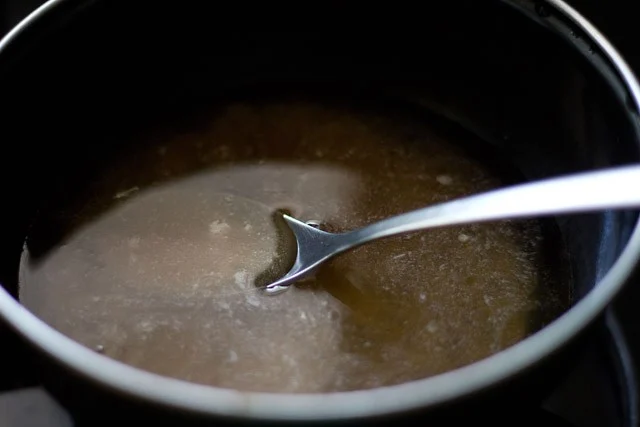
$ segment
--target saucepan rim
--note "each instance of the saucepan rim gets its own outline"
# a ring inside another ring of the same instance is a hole
[[[560,348],[598,316],[620,290],[640,258],[640,228],[637,222],[628,243],[610,270],[592,290],[558,319],[537,333],[511,347],[478,362],[433,377],[402,384],[375,389],[321,394],[285,394],[246,392],[217,388],[164,377],[135,368],[101,355],[63,335],[33,315],[4,289],[0,287],[0,316],[33,345],[55,359],[59,363],[116,391],[151,402],[202,414],[266,420],[323,420],[361,418],[400,412],[432,406],[476,392],[496,384],[528,368]],[[580,28],[602,52],[616,70],[633,101],[636,112],[640,109],[640,87],[630,68],[609,41],[587,20],[562,0],[548,0],[547,4],[554,8]],[[68,0],[49,0],[13,28],[0,42],[0,53],[26,30]]]

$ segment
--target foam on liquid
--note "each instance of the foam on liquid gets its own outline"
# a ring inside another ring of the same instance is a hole
[[[260,104],[237,103],[211,114],[191,129],[165,127],[93,179],[87,191],[50,207],[38,220],[24,250],[20,275],[20,297],[23,304],[58,330],[105,355],[152,372],[199,383],[242,390],[281,392],[323,392],[372,388],[427,377],[477,361],[518,342],[556,317],[568,305],[568,284],[551,264],[539,222],[515,221],[430,230],[369,244],[335,259],[320,269],[315,277],[274,298],[259,293],[255,284],[286,271],[293,256],[289,238],[274,218],[277,209],[285,208],[301,220],[318,220],[334,231],[349,230],[398,213],[500,186],[499,177],[455,146],[456,142],[430,129],[429,124],[301,101]],[[49,228],[65,232],[47,250],[36,253],[29,247],[46,241]]]

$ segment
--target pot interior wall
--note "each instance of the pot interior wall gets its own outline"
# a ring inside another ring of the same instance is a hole
[[[143,3],[94,1],[81,8],[72,0],[64,4],[65,20],[54,13],[0,55],[1,134],[0,156],[5,162],[0,174],[3,200],[0,281],[15,296],[18,259],[30,218],[55,187],[62,185],[69,193],[83,184],[77,174],[93,168],[94,162],[104,160],[118,145],[115,134],[216,99],[269,87],[273,91],[295,88],[312,88],[318,92],[343,91],[352,98],[364,100],[375,92],[451,118],[477,134],[530,179],[638,160],[637,129],[623,102],[606,80],[566,43],[502,2],[446,2],[433,7],[420,28],[399,32],[371,27],[341,29],[324,22],[325,31],[297,33],[252,31],[242,26],[242,16],[216,16],[194,4],[170,3],[149,7]],[[636,212],[609,212],[563,218],[558,221],[572,257],[576,296],[584,295],[611,265],[629,237]],[[233,33],[225,30],[231,21],[237,24]]]

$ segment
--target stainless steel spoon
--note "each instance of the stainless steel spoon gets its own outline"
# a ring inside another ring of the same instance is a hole
[[[499,220],[594,211],[621,208],[640,208],[640,165],[632,165],[576,174],[517,185],[483,193],[419,209],[383,220],[356,230],[337,234],[326,232],[284,214],[284,219],[293,232],[297,246],[297,254],[293,267],[281,278],[266,286],[266,293],[272,295],[285,291],[293,283],[310,273],[322,263],[339,254],[366,243],[392,236],[431,228]]]

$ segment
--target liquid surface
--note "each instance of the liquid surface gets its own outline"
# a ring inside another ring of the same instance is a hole
[[[250,391],[291,392],[325,392],[371,388],[424,378],[477,361],[518,342],[559,315],[569,304],[569,286],[563,273],[548,260],[557,258],[537,221],[505,222],[430,230],[365,245],[328,263],[311,279],[276,297],[263,295],[256,286],[288,269],[293,255],[288,238],[274,218],[277,209],[287,209],[300,220],[319,220],[329,231],[343,231],[416,208],[500,186],[499,176],[457,147],[456,137],[431,130],[428,123],[300,101],[286,101],[262,104],[238,103],[213,111],[187,126],[166,126],[94,176],[80,193],[67,186],[65,194],[40,215],[25,245],[20,274],[21,303],[58,330],[109,357],[152,372],[199,383]]]

